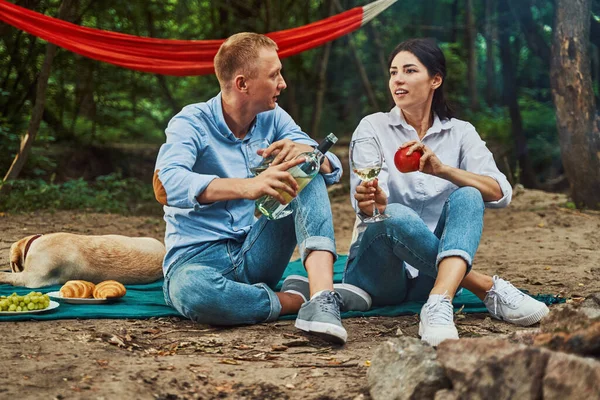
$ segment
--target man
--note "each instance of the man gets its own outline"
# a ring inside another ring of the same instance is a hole
[[[224,41],[215,58],[215,70],[222,92],[207,102],[187,106],[171,120],[166,130],[167,140],[159,151],[154,178],[154,189],[157,200],[164,205],[166,228],[165,241],[167,252],[163,265],[165,276],[164,290],[166,301],[184,315],[197,322],[221,325],[250,324],[275,320],[281,315],[298,313],[296,324],[300,329],[318,334],[333,342],[345,343],[347,336],[340,319],[341,295],[333,291],[333,266],[336,256],[331,210],[325,185],[338,182],[342,172],[339,158],[327,153],[318,175],[298,194],[298,186],[287,170],[304,161],[295,157],[316,145],[277,104],[277,98],[286,87],[275,42],[265,36],[252,33],[239,33]],[[299,197],[289,205],[293,210],[292,216],[276,220],[254,217],[254,200],[269,194],[284,203],[280,190]],[[263,157],[275,156],[271,166],[255,178],[251,175],[244,146],[248,141],[265,138],[272,144],[262,153]],[[273,292],[289,261],[297,242],[299,246],[302,261],[308,273],[308,280],[298,276],[287,279],[280,293]],[[339,289],[348,302],[359,303],[365,308],[370,307],[370,298],[360,289],[345,285]]]

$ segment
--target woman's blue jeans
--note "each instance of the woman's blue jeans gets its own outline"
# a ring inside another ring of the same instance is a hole
[[[303,262],[310,252],[316,250],[325,250],[337,257],[330,203],[322,175],[317,175],[299,194],[290,205],[294,210],[293,215],[279,220],[269,220],[265,217],[260,217],[253,226],[244,241],[227,240],[204,243],[174,262],[167,271],[163,288],[166,302],[183,315],[197,322],[218,325],[250,324],[276,320],[281,312],[281,305],[273,290],[283,275],[297,243],[299,244],[300,254]]]
[[[432,233],[414,210],[399,204],[391,204],[385,209],[390,218],[381,222],[370,224],[364,232],[356,257],[348,262],[344,275],[344,282],[358,286],[370,294],[374,306],[394,305],[406,301],[425,300],[433,287],[437,273],[437,266],[442,259],[451,256],[458,256],[466,260],[468,273],[480,241],[483,225],[484,203],[480,192],[472,187],[463,187],[454,191],[446,201],[435,231]],[[405,262],[419,270],[419,276],[414,279],[409,279],[403,263]]]

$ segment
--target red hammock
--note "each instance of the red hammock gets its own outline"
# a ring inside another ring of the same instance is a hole
[[[78,54],[133,70],[167,75],[184,76],[209,74],[214,72],[213,59],[223,40],[176,40],[148,38],[83,27],[38,13],[15,5],[5,0],[0,0],[0,20],[20,29]],[[308,25],[266,34],[278,44],[280,57],[284,58],[313,48],[340,37],[357,29],[369,21],[397,0],[378,0],[363,7],[357,7],[342,13]]]

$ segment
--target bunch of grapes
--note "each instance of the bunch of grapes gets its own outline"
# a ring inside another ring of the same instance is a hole
[[[17,312],[39,310],[47,308],[50,303],[49,295],[33,291],[24,296],[20,296],[14,293],[9,296],[0,296],[0,311]]]

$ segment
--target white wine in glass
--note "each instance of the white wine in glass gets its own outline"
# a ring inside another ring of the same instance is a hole
[[[381,171],[383,164],[383,155],[379,145],[374,137],[367,137],[354,140],[351,142],[350,151],[350,163],[353,171],[362,181],[369,182],[375,180]],[[373,207],[373,215],[362,220],[366,223],[373,223],[382,221],[390,217],[386,214],[381,214],[374,202]]]

